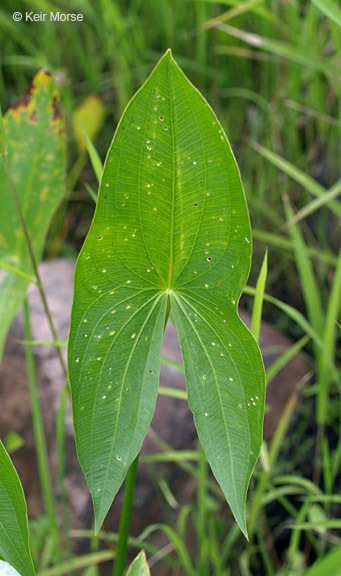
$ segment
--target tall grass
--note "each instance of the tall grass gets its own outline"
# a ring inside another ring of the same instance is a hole
[[[302,575],[307,565],[328,555],[328,549],[339,542],[338,527],[341,456],[339,351],[341,275],[340,236],[340,118],[341,56],[340,11],[332,1],[214,0],[98,0],[60,0],[58,10],[83,13],[85,22],[74,24],[12,22],[13,2],[3,0],[0,9],[0,32],[2,40],[0,59],[0,89],[2,109],[6,109],[26,87],[36,68],[45,67],[54,73],[61,89],[68,128],[70,174],[66,217],[52,229],[50,246],[60,246],[59,254],[75,255],[84,238],[92,215],[100,167],[122,110],[159,55],[171,46],[181,66],[213,105],[227,131],[241,169],[254,233],[254,261],[244,303],[253,313],[253,332],[258,338],[261,316],[292,337],[295,342],[267,371],[268,384],[290,360],[304,349],[310,369],[288,400],[272,440],[264,446],[251,488],[249,514],[251,544],[246,547],[223,504],[220,490],[207,473],[207,466],[202,450],[177,452],[150,432],[161,452],[146,458],[152,464],[169,459],[199,481],[196,502],[182,508],[176,503],[177,522],[172,526],[154,525],[138,539],[129,538],[129,545],[146,548],[155,562],[166,561],[179,566],[179,573],[190,573],[195,565],[199,575]],[[94,144],[87,137],[87,148],[92,162],[81,156],[72,127],[73,112],[89,94],[98,94],[104,101],[107,118]],[[58,574],[112,557],[112,552],[94,552],[90,556],[70,560],[61,568],[40,571],[42,575]],[[48,12],[57,9],[49,0],[16,1],[15,11],[29,10]],[[167,536],[170,548],[160,551],[147,541],[150,533],[161,529]],[[63,402],[59,417],[60,482],[63,487]],[[192,558],[186,548],[191,525],[198,545],[197,558]],[[186,399],[185,392],[160,388],[161,393]],[[100,539],[118,542],[118,534],[101,534]],[[89,532],[74,533],[70,537],[92,537]],[[53,505],[46,482],[49,515]],[[176,558],[169,559],[169,551],[174,549]],[[267,262],[262,263],[267,246]],[[311,455],[307,467],[306,451]]]

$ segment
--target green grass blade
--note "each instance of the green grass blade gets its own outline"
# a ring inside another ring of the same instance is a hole
[[[140,536],[141,539],[146,539],[149,535],[158,530],[162,531],[173,545],[178,557],[181,564],[183,574],[189,576],[193,576],[194,572],[192,562],[188,552],[184,541],[174,529],[166,524],[159,523],[149,525],[146,529]]]
[[[184,450],[180,450],[176,451],[168,450],[168,451],[157,453],[152,454],[148,454],[142,457],[141,456],[141,461],[145,463],[166,462],[179,462],[198,461],[199,458],[198,451]]]
[[[313,522],[305,522],[289,526],[291,529],[298,530],[313,530],[326,529],[330,529],[341,530],[341,519],[331,519],[333,520],[328,520],[317,522],[319,521]]]
[[[165,366],[170,366],[174,368],[179,372],[184,373],[184,369],[183,364],[171,358],[164,356],[161,357],[162,364],[167,365]]]
[[[336,0],[311,0],[319,9],[325,15],[331,20],[341,27],[341,9],[337,4]]]
[[[326,206],[330,208],[330,201],[338,197],[341,193],[341,181],[338,181],[329,191],[325,193],[323,197],[320,197],[312,201],[299,211],[286,223],[286,227],[289,227],[297,223],[308,216],[312,214],[322,207]]]
[[[28,525],[26,504],[22,487],[18,475],[1,441],[0,442],[0,500],[1,504],[0,509],[0,556],[15,568],[21,576],[34,576],[34,569],[29,547],[28,532]]]
[[[88,183],[86,183],[85,186],[90,197],[93,201],[96,206],[97,203],[97,195]]]
[[[261,269],[257,282],[253,307],[252,312],[251,327],[251,331],[257,342],[259,341],[259,337],[261,325],[262,314],[264,294],[267,276],[267,250],[266,250]]]
[[[85,144],[91,163],[93,169],[97,180],[99,183],[100,181],[103,169],[102,163],[98,153],[93,143],[89,137],[84,127],[82,125],[82,131],[84,136]]]
[[[1,260],[0,261],[0,268],[4,268],[13,273],[18,275],[21,278],[25,279],[27,282],[36,284],[37,283],[34,277],[31,276],[12,266],[5,262]]]
[[[250,536],[252,537],[256,529],[260,508],[261,510],[263,496],[266,490],[273,472],[276,461],[278,457],[283,439],[286,433],[297,402],[297,391],[294,391],[287,402],[280,419],[270,446],[268,467],[263,469],[259,478],[253,497],[250,508],[249,524],[250,530]]]
[[[6,133],[5,130],[3,116],[1,106],[0,107],[0,150],[1,148],[3,154],[6,155],[7,155],[8,152],[7,147]]]
[[[113,559],[116,553],[112,550],[105,550],[78,556],[77,558],[73,558],[62,563],[38,572],[36,576],[60,576],[66,574],[70,574],[71,571],[80,569],[106,562]]]
[[[253,238],[268,245],[282,250],[286,250],[289,252],[294,252],[294,245],[289,239],[274,233],[269,232],[264,230],[253,229]],[[309,258],[318,260],[332,266],[336,266],[337,262],[337,257],[333,253],[329,253],[322,250],[307,247],[306,252]]]
[[[341,495],[337,494],[319,494],[321,495],[316,495],[310,498],[312,502],[328,503],[332,503],[341,504]]]
[[[302,477],[292,474],[294,475],[285,475],[277,476],[274,480],[274,484],[296,485],[302,487],[309,494],[316,495],[320,495],[321,491],[317,485],[312,481]]]
[[[49,521],[49,529],[53,538],[55,557],[58,561],[62,561],[63,552],[57,519],[56,505],[53,490],[52,479],[49,461],[40,399],[35,359],[32,348],[28,346],[25,350],[26,361],[30,395],[35,445],[36,451],[40,485],[45,511]],[[27,340],[32,339],[32,332],[29,305],[25,297],[24,304],[24,333]]]
[[[221,24],[217,27],[227,34],[239,39],[252,46],[270,53],[270,54],[278,56],[297,65],[313,69],[325,75],[340,78],[340,73],[338,69],[328,65],[326,62],[321,61],[319,57],[315,54],[305,55],[301,48],[294,45],[248,32],[226,24]],[[223,53],[223,46],[219,53]]]
[[[331,358],[334,359],[336,351],[337,335],[337,321],[339,317],[341,302],[341,250],[338,259],[338,264],[335,273],[327,309],[323,332],[323,340],[326,348]],[[318,372],[320,385],[317,400],[317,419],[319,423],[326,423],[328,408],[328,397],[331,372],[326,357],[322,357]]]
[[[264,6],[260,4],[256,4],[251,8],[249,8],[253,13],[258,15],[267,21],[276,26],[280,29],[283,29],[283,22],[277,17],[275,13]],[[240,0],[222,0],[218,3],[224,6],[231,6],[236,9],[240,9],[243,10],[243,3],[240,2]],[[216,4],[216,0],[188,0],[191,2],[203,2],[209,4]]]
[[[339,119],[319,111],[319,110],[291,100],[287,99],[283,102],[284,106],[292,109],[327,123],[341,128],[341,121]]]
[[[322,353],[325,357],[329,367],[332,371],[334,377],[340,385],[341,381],[339,373],[334,364],[333,360],[324,343],[321,337],[303,315],[303,314],[291,306],[267,294],[264,295],[264,300],[273,304],[285,313],[290,318],[301,327],[306,334],[309,334]],[[255,288],[248,286],[244,287],[244,293],[255,297]]]
[[[27,346],[36,346],[57,347],[66,347],[67,345],[67,340],[48,340],[44,341],[32,340],[21,340],[20,338],[17,342]]]
[[[327,192],[327,190],[312,178],[300,170],[295,166],[277,154],[270,151],[256,143],[252,141],[252,145],[255,150],[295,181],[302,185],[304,189],[313,195],[319,198],[324,198]],[[329,202],[329,208],[334,212],[336,216],[341,217],[341,205],[332,199]]]
[[[301,533],[297,530],[298,531],[293,530],[290,539],[290,543],[288,549],[288,556],[289,562],[293,568],[296,564],[297,552],[298,551],[301,538]],[[294,517],[297,520],[295,521],[300,523],[304,521],[309,511],[311,504],[311,495],[308,495],[308,497],[304,503],[303,503],[298,512]]]
[[[159,389],[159,394],[167,396],[184,400],[188,399],[187,393],[183,390],[172,388],[160,386]]]
[[[57,469],[63,522],[63,530],[68,559],[72,558],[73,554],[72,545],[70,534],[70,518],[68,506],[68,497],[66,485],[66,412],[67,402],[69,398],[69,386],[67,381],[60,395],[56,421],[56,432],[57,454],[58,459],[57,462]]]
[[[318,334],[322,336],[322,330],[324,319],[321,299],[320,294],[312,267],[306,253],[306,246],[300,230],[298,226],[294,224],[288,229],[295,249],[295,258],[306,308],[307,310],[310,323]],[[283,199],[285,212],[287,221],[293,220],[293,211],[286,194]]]
[[[291,359],[295,357],[300,351],[310,340],[310,335],[305,335],[297,342],[291,346],[278,358],[272,363],[266,371],[266,377],[267,385],[271,384],[270,383],[281,370],[289,363]]]
[[[222,14],[203,23],[199,29],[200,32],[207,30],[220,24],[231,20],[249,11],[253,11],[258,5],[262,4],[266,0],[246,0],[243,4],[239,3],[232,8]]]

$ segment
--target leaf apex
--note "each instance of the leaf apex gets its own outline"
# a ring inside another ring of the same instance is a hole
[[[248,542],[249,542],[248,529],[247,530],[246,520],[246,516],[245,511],[241,514],[234,510],[234,507],[231,506],[231,503],[229,503],[232,513],[242,533]],[[228,500],[227,498],[228,503],[229,502]]]
[[[112,501],[110,503],[107,507],[103,506],[102,502],[102,498],[98,503],[98,499],[95,498],[94,494],[90,491],[93,504],[94,516],[94,532],[95,536],[97,536],[102,527],[104,521],[111,505]]]
[[[104,519],[106,515],[99,515],[96,511],[95,504],[94,506],[94,536],[97,536],[102,527],[104,520]]]
[[[239,527],[241,531],[245,538],[246,538],[247,542],[249,542],[249,538],[247,526],[245,520],[242,525],[238,522]]]

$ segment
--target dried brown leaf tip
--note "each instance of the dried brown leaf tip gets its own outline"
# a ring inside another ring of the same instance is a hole
[[[46,69],[41,69],[35,76],[23,95],[15,103],[10,110],[15,118],[19,121],[19,116],[21,112],[27,113],[30,121],[36,123],[39,121],[40,113],[44,111],[44,105],[39,96],[44,96],[50,107],[51,118],[52,120],[51,124],[54,125],[64,119],[63,118],[59,102],[59,95],[52,76]]]
[[[12,110],[17,110],[21,108],[25,108],[28,107],[29,103],[30,103],[32,98],[32,94],[34,90],[34,78],[31,83],[29,85],[24,93],[17,100],[11,107]]]

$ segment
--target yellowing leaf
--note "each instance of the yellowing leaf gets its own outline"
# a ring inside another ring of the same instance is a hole
[[[60,108],[59,95],[52,77],[47,71],[43,70],[37,73],[24,95],[9,109],[4,117],[3,122],[7,146],[6,160],[20,201],[21,207],[28,230],[36,260],[40,261],[46,236],[51,219],[63,195],[63,188],[65,164],[65,145],[64,124]],[[3,160],[0,154],[0,260],[5,263],[6,269],[0,265],[0,359],[8,329],[18,308],[22,304],[29,282],[25,277],[33,277],[33,271],[29,254],[10,182]],[[11,271],[11,267],[19,272]]]
[[[73,129],[76,141],[80,151],[86,151],[86,142],[84,134],[84,130],[91,141],[93,141],[103,126],[104,118],[104,105],[102,100],[96,95],[89,95],[84,101],[74,112],[72,120]]]

